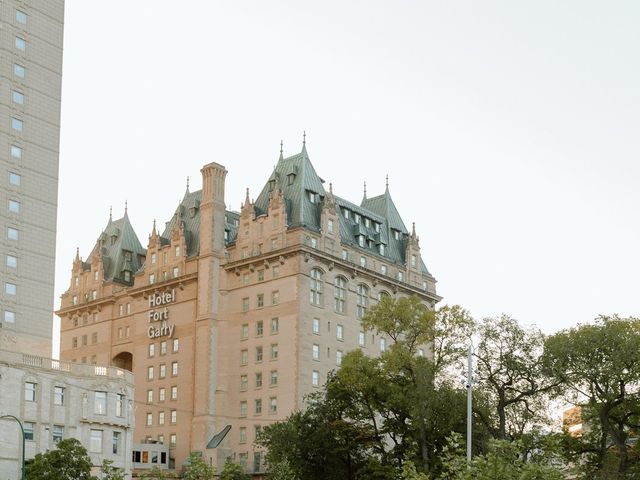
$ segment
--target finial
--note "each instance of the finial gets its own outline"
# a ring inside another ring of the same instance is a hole
[[[303,131],[303,146],[307,145],[306,144],[306,131]]]
[[[153,224],[152,235],[156,236],[156,220],[154,217],[153,222]]]
[[[412,222],[412,236],[414,237],[416,236],[415,223],[416,222]]]
[[[110,206],[109,215],[109,219],[111,222],[112,218],[112,206]]]
[[[245,206],[248,206],[250,204],[249,189],[247,186],[246,191],[245,202]]]
[[[367,188],[366,181],[364,181],[364,194],[365,198],[367,194]]]
[[[329,191],[332,195],[333,193],[332,186],[332,182],[330,182],[329,187]]]
[[[282,156],[283,152],[283,140],[281,140],[280,145],[280,153]]]
[[[189,176],[187,176],[186,179],[186,188],[188,192],[189,190]]]
[[[389,176],[387,173],[386,178],[386,187],[388,190],[389,184]]]
[[[128,202],[129,201],[125,200],[125,215],[127,214],[128,210]]]
[[[77,247],[76,254],[76,260],[79,260],[79,247]]]

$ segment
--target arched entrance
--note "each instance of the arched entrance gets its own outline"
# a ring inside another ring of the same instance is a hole
[[[129,352],[124,352],[118,353],[112,360],[112,365],[116,367],[130,371],[132,371],[133,355]]]

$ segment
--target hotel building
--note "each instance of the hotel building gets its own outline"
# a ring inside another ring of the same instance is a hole
[[[441,299],[435,292],[435,280],[423,262],[415,227],[408,231],[394,204],[388,188],[379,196],[363,199],[359,205],[338,197],[316,173],[303,142],[302,152],[284,159],[283,154],[254,202],[247,191],[240,213],[225,209],[225,168],[214,162],[202,168],[202,190],[186,192],[178,207],[161,229],[154,223],[144,248],[126,215],[116,220],[110,218],[85,261],[78,254],[73,262],[70,286],[61,298],[61,359],[86,363],[109,364],[133,371],[135,379],[135,442],[158,441],[169,446],[170,465],[178,469],[191,451],[200,451],[208,461],[220,467],[229,456],[255,474],[263,471],[262,452],[252,444],[262,426],[284,418],[292,411],[303,406],[304,396],[321,387],[329,371],[338,368],[345,353],[359,348],[374,356],[387,348],[390,338],[363,331],[359,319],[382,295],[416,295],[431,308]]]

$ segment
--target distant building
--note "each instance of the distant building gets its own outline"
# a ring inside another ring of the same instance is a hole
[[[388,187],[380,196],[364,197],[359,205],[338,197],[316,173],[304,146],[301,153],[285,158],[283,154],[254,202],[247,191],[240,213],[225,209],[225,168],[215,162],[201,168],[203,189],[193,192],[188,187],[176,211],[160,229],[154,224],[144,248],[130,223],[126,209],[122,219],[109,218],[86,261],[76,254],[69,289],[63,294],[58,314],[61,319],[61,358],[71,361],[113,365],[133,371],[136,379],[136,417],[135,442],[154,441],[170,446],[169,466],[179,469],[191,451],[201,452],[207,461],[220,467],[229,456],[255,474],[263,471],[263,454],[253,443],[260,429],[302,407],[305,396],[322,387],[329,372],[339,367],[345,353],[358,348],[375,357],[387,348],[392,339],[363,330],[359,318],[384,295],[401,296],[416,295],[431,309],[440,299],[435,290],[435,279],[426,268],[415,229],[407,229],[392,200]]]
[[[123,469],[130,479],[131,467],[131,450],[135,417],[133,409],[133,376],[130,372],[114,367],[81,365],[15,352],[0,350],[0,415],[13,415],[21,420],[26,436],[26,459],[32,458],[38,453],[55,448],[56,443],[65,438],[77,438],[87,449],[94,466],[98,467],[106,459],[113,460],[114,466]],[[21,431],[16,421],[4,417],[0,422],[0,479],[20,478],[21,458]]]

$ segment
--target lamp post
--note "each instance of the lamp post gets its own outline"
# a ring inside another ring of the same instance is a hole
[[[23,426],[21,421],[16,417],[12,415],[5,414],[0,416],[0,419],[6,418],[10,418],[16,421],[19,425],[21,430],[22,436],[22,470],[21,468],[22,474],[22,480],[26,480],[25,454],[25,434]]]
[[[470,468],[472,455],[472,408],[473,386],[473,373],[472,364],[473,344],[470,338],[470,342],[468,352],[467,379],[467,420],[467,462],[468,468]]]

